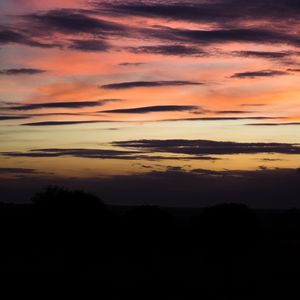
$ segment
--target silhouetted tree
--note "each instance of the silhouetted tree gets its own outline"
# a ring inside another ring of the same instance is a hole
[[[60,249],[68,260],[70,264],[79,264],[84,261],[88,262],[96,258],[97,255],[101,255],[100,249],[104,249],[108,244],[107,239],[109,235],[107,222],[109,217],[108,211],[106,207],[97,197],[81,191],[71,191],[58,187],[48,187],[43,191],[35,195],[32,199],[34,210],[37,232],[43,245],[49,249]]]

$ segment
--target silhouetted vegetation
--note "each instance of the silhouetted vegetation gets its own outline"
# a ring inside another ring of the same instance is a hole
[[[255,293],[266,289],[271,285],[279,282],[282,287],[299,278],[300,262],[299,254],[300,246],[300,215],[297,209],[282,211],[263,211],[252,210],[242,204],[228,203],[201,209],[160,208],[155,206],[125,207],[107,206],[95,196],[81,191],[72,191],[57,187],[50,187],[32,197],[32,204],[0,204],[0,234],[1,238],[0,257],[0,271],[3,275],[24,273],[28,277],[45,276],[59,278],[76,278],[84,281],[95,280],[117,288],[142,286],[146,285],[172,287],[173,291],[178,289],[201,290],[202,295],[209,295],[213,298],[221,295],[229,297],[245,295],[255,298]]]

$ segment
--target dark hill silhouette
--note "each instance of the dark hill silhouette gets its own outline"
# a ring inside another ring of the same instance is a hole
[[[165,208],[153,206],[127,207],[115,207],[107,206],[95,196],[82,191],[73,191],[58,187],[49,187],[32,197],[32,204],[20,205],[9,203],[0,203],[0,276],[17,278],[18,276],[33,279],[42,278],[49,283],[54,278],[65,280],[97,281],[100,291],[103,286],[122,291],[128,287],[134,290],[138,287],[154,291],[158,287],[164,287],[174,292],[171,299],[186,299],[186,291],[195,291],[200,298],[210,299],[239,298],[256,299],[264,292],[268,291],[268,296],[277,286],[289,291],[291,283],[300,281],[300,216],[298,210],[276,211],[257,211],[237,203],[222,204],[200,209]],[[184,294],[176,293],[179,289],[186,290]]]
[[[192,233],[194,238],[205,244],[213,249],[217,249],[222,246],[222,251],[240,251],[241,248],[254,241],[258,236],[258,223],[254,214],[248,207],[242,204],[228,203],[230,204],[222,204],[213,206],[205,209],[200,216],[196,218],[191,222],[190,233]]]
[[[163,255],[173,245],[176,231],[176,224],[172,216],[163,210],[155,206],[142,206],[140,207],[134,208],[127,212],[124,217],[124,227],[125,231],[123,237],[126,237],[129,248],[129,253],[136,258],[143,258],[143,259],[159,255]]]
[[[290,209],[278,215],[273,221],[272,227],[273,231],[273,237],[277,239],[281,239],[294,240],[300,239],[300,213],[298,209]]]

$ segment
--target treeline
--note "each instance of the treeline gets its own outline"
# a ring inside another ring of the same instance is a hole
[[[81,191],[71,191],[57,187],[50,187],[32,197],[32,204],[0,204],[0,272],[5,273],[49,274],[54,272],[58,276],[88,280],[96,280],[100,279],[108,284],[120,286],[130,286],[143,282],[154,282],[164,284],[177,282],[186,287],[212,286],[222,290],[232,286],[233,282],[238,282],[234,288],[245,290],[260,284],[260,273],[256,270],[262,266],[270,283],[274,273],[284,276],[297,271],[300,266],[299,254],[300,246],[300,215],[297,209],[278,212],[257,211],[252,210],[241,204],[222,204],[202,209],[191,215],[177,213],[179,209],[173,210],[150,206],[120,208],[107,206],[95,196]]]

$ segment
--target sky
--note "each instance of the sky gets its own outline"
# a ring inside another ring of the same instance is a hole
[[[300,3],[294,0],[279,1],[207,0],[175,1],[147,0],[116,1],[76,0],[0,0],[0,196],[3,201],[25,201],[35,191],[50,184],[56,184],[87,189],[93,191],[107,202],[117,204],[149,204],[185,206],[200,206],[232,199],[259,207],[275,207],[298,206],[297,200],[288,194],[299,183],[300,133],[300,52],[299,23]],[[267,191],[281,195],[281,199],[272,200],[270,196],[245,198],[245,191]],[[218,194],[212,196],[212,191],[220,189],[229,196],[225,199]]]

